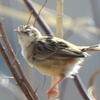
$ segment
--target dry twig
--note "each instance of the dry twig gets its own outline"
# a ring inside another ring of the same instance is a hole
[[[95,90],[94,86],[95,88],[94,83],[95,79],[98,74],[100,74],[100,69],[98,69],[95,71],[94,72],[91,76],[89,82],[89,90],[91,87],[92,91],[92,94],[93,98],[97,99],[96,98],[95,94]]]
[[[87,93],[87,91],[81,79],[77,73],[76,76],[75,74],[73,79],[77,87],[79,92],[84,99],[85,100],[90,100],[90,98]]]
[[[38,18],[37,21],[44,31],[46,33],[50,36],[54,36],[53,32],[52,31],[48,26],[41,16],[40,15],[38,16],[38,13],[35,8],[35,7],[32,6],[32,1],[30,0],[23,0],[26,5],[30,11],[34,11],[32,12],[34,17],[38,17],[37,16],[39,17]]]
[[[0,42],[0,49],[1,53],[5,60],[10,70],[16,81],[18,85],[26,96],[28,100],[33,100],[28,91],[26,87],[23,83],[23,82],[17,72],[14,66],[13,67],[4,49],[1,44]]]

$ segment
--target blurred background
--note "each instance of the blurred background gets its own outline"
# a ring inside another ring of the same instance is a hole
[[[64,17],[63,21],[64,39],[68,41],[77,45],[92,45],[99,44],[100,42],[100,19],[99,21],[100,15],[100,0],[63,0],[64,4]],[[17,34],[13,31],[20,25],[22,25],[27,23],[30,13],[24,2],[24,0],[0,0],[0,19],[4,18],[3,24],[5,31],[13,49],[15,53],[16,52],[18,47],[18,41]],[[12,75],[7,66],[1,54],[0,56],[0,100],[27,100],[23,93],[22,92],[16,84],[15,80],[11,78],[10,79],[6,78],[3,77],[7,76],[11,76],[12,78]],[[89,80],[93,72],[99,68],[100,68],[100,52],[92,52],[90,57],[87,57],[82,65],[82,67],[79,71],[79,73],[78,73],[86,88],[88,89],[88,86]],[[73,80],[74,79],[66,79],[60,84],[59,89],[61,94],[59,98],[61,99],[59,100],[83,100]],[[21,54],[21,49],[20,49],[17,57],[19,61],[26,76],[30,82],[34,90],[36,89],[38,85],[42,83],[43,84],[44,79],[44,75],[43,75],[33,68],[32,68],[26,63]],[[53,32],[55,35],[56,31],[56,0],[48,0],[47,3],[41,12],[41,15]],[[39,98],[43,95],[43,100],[47,100],[46,93],[46,91],[50,88],[51,82],[51,78],[48,76],[46,76],[46,80],[45,85],[43,91],[42,89],[42,85],[38,88],[37,94]],[[96,96],[97,100],[100,100],[100,75],[98,75],[95,80]],[[43,4],[44,4],[45,0],[32,0],[32,5],[34,5],[38,12],[39,10]],[[39,25],[40,24],[36,23],[36,27],[43,35],[47,35],[45,33]],[[32,17],[30,23],[33,24],[34,22],[34,17]],[[0,40],[6,49],[5,45],[2,40],[1,38]],[[10,60],[13,61],[10,57],[8,51],[6,50],[7,51]]]

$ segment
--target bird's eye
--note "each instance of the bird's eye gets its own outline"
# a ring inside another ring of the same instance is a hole
[[[22,30],[21,32],[27,35],[29,35],[30,30],[28,29],[26,30]]]

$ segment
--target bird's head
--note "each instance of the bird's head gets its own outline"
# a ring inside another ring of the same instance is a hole
[[[22,45],[26,45],[27,46],[32,42],[36,41],[36,40],[40,35],[41,37],[41,34],[36,28],[31,25],[22,25],[18,27],[18,29],[13,30],[18,33],[19,43]]]

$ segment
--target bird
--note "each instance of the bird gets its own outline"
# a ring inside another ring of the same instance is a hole
[[[30,66],[34,67],[40,72],[43,74],[51,76],[52,78],[51,88],[48,90],[46,94],[49,99],[51,95],[54,94],[57,96],[59,95],[58,86],[58,84],[64,80],[64,79],[68,77],[73,77],[71,76],[77,74],[81,66],[80,66],[84,60],[85,57],[89,56],[88,51],[100,51],[100,44],[95,45],[91,46],[78,46],[71,43],[63,39],[61,39],[57,37],[48,36],[44,36],[39,32],[37,28],[30,24],[26,25],[20,25],[17,29],[13,30],[18,33],[18,39],[22,49],[22,55],[26,61]]]

